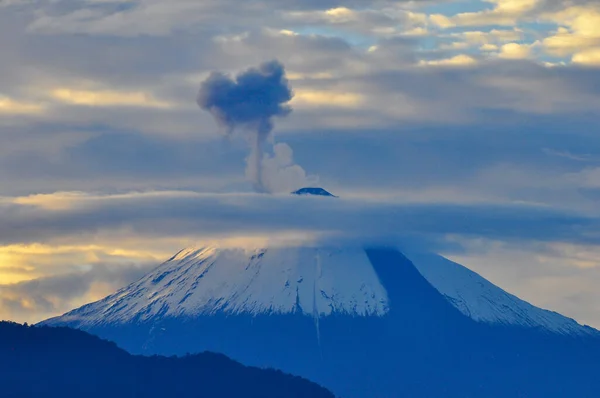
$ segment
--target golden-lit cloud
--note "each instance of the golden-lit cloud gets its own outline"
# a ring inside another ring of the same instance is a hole
[[[597,48],[589,49],[577,53],[573,55],[572,60],[573,63],[595,66],[600,66],[600,47]]]
[[[509,42],[513,42],[522,40],[524,36],[524,32],[518,28],[512,29],[493,29],[489,31],[468,31],[449,34],[449,37],[458,40],[441,46],[439,48],[446,49],[462,50],[469,48],[477,48],[484,52],[497,51],[502,44]]]
[[[86,199],[87,195],[81,192],[57,192],[59,193],[45,194],[37,194],[14,198],[10,201],[16,204],[39,207],[50,210],[66,210],[71,208],[73,203]]]
[[[167,102],[155,99],[152,95],[142,92],[124,92],[109,90],[84,90],[65,88],[57,88],[50,92],[51,97],[58,101],[72,105],[105,107],[116,106],[141,107],[152,108],[168,108],[173,106]]]
[[[470,56],[463,54],[461,54],[450,58],[435,60],[424,61],[420,61],[419,65],[424,66],[469,66],[477,64],[477,60]]]
[[[352,92],[340,92],[329,90],[299,89],[295,91],[294,99],[290,102],[295,106],[304,107],[313,107],[317,106],[350,108],[357,107],[365,101],[364,97],[360,94]]]
[[[540,0],[485,0],[495,5],[493,9],[474,12],[459,13],[455,15],[449,16],[438,14],[430,15],[429,19],[435,25],[441,28],[447,28],[465,26],[487,26],[491,25],[512,26],[516,25],[520,18],[534,9],[539,4]]]
[[[141,250],[124,243],[121,248],[117,243],[112,242],[106,245],[98,244],[65,245],[59,244],[55,245],[49,244],[17,244],[0,246],[0,285],[6,285],[64,273],[84,270],[95,264],[104,263],[112,263],[117,264],[124,261],[135,262],[161,261],[172,253],[163,251],[153,248],[151,244],[144,245]]]
[[[425,36],[429,34],[429,32],[426,28],[422,27],[416,27],[411,29],[410,29],[402,33],[405,36]]]
[[[389,4],[385,7],[379,8],[364,7],[353,9],[342,6],[325,10],[293,11],[282,13],[286,19],[302,23],[331,25],[363,34],[392,37],[400,35],[405,36],[422,36],[427,35],[428,16],[423,13],[419,13],[397,4]],[[287,34],[292,32],[286,30],[277,32],[281,34]]]
[[[521,40],[525,33],[521,30],[516,28],[515,29],[505,30],[493,29],[488,32],[480,31],[468,31],[454,34],[451,36],[462,38],[469,43],[480,45],[491,43],[500,43]]]
[[[323,79],[332,79],[334,76],[334,74],[330,72],[320,72],[306,73],[291,71],[286,71],[286,77],[290,80],[300,80]]]
[[[141,238],[131,231],[118,232],[113,232],[82,240],[78,245],[78,238],[72,237],[67,244],[54,243],[38,244],[19,244],[0,246],[0,319],[8,319],[20,322],[36,322],[68,311],[106,296],[140,277],[169,258],[183,247],[213,245],[224,247],[249,248],[284,245],[288,246],[312,241],[315,237],[303,232],[283,233],[276,237],[259,235],[230,237],[222,239],[196,241],[193,237],[183,238]]]
[[[508,43],[503,45],[500,49],[500,53],[497,55],[501,58],[508,59],[525,59],[529,57],[531,53],[531,46],[522,44],[514,43]]]
[[[495,44],[491,44],[487,43],[489,44],[485,44],[480,47],[480,50],[484,52],[491,52],[496,51],[500,48]]]
[[[285,36],[298,36],[298,33],[295,32],[291,30],[283,29],[284,30],[279,30],[278,33]]]
[[[357,21],[360,15],[360,12],[344,7],[338,7],[325,10],[303,11],[294,11],[285,13],[285,16],[290,19],[314,22],[323,22],[333,24],[344,24]]]
[[[453,33],[448,36],[462,40],[440,48],[447,49],[461,49],[461,42],[477,45],[480,51],[497,53],[498,57],[508,59],[523,59],[533,57],[532,50],[534,46],[555,57],[568,58],[575,64],[599,66],[598,53],[600,46],[600,5],[574,5],[565,1],[563,8],[555,8],[551,11],[544,11],[542,0],[485,0],[495,6],[491,9],[474,12],[465,12],[452,15],[434,14],[429,16],[430,23],[440,29],[476,26],[512,26],[512,29],[504,29],[478,30]],[[533,43],[523,43],[527,36],[518,24],[526,21],[534,23],[549,22],[557,25],[556,31],[549,33],[533,28],[528,34],[534,33],[540,40]]]
[[[583,37],[560,29],[558,33],[543,40],[543,43],[547,52],[552,55],[563,57],[580,51],[580,50],[588,48],[599,44],[600,42],[599,38],[587,37]]]
[[[72,209],[72,208],[96,201],[104,201],[128,199],[138,198],[163,197],[167,198],[170,197],[192,197],[202,195],[194,192],[176,191],[159,191],[135,192],[111,195],[94,195],[82,192],[59,192],[48,194],[35,194],[12,198],[3,198],[4,202],[38,207],[43,209],[56,211]]]
[[[338,23],[348,22],[356,19],[357,13],[354,11],[345,7],[340,7],[331,9],[325,11],[324,14],[331,22]]]
[[[190,242],[183,239],[141,239],[129,231],[113,231],[82,239],[71,237],[65,242],[51,243],[16,244],[0,246],[0,319],[34,322],[63,313],[71,309],[101,298],[115,291],[164,261]]]
[[[0,252],[0,285],[6,285],[13,284],[34,279],[39,275],[33,268],[26,266],[21,265],[19,266],[9,266],[7,265],[15,263],[15,259],[11,256]]]
[[[554,22],[559,26],[556,32],[542,41],[542,44],[546,52],[552,55],[563,57],[573,55],[573,62],[588,64],[596,64],[595,48],[600,48],[600,8],[591,6],[586,7],[576,6],[574,7],[569,7],[558,12],[543,15],[544,19]]]
[[[429,18],[430,22],[439,27],[444,28],[448,28],[453,27],[456,25],[451,18],[446,16],[442,14],[433,14],[429,16]]]
[[[569,30],[563,30],[562,33],[570,31],[584,37],[600,37],[600,8],[593,6],[584,7],[580,6],[573,6],[554,13],[544,15],[544,19],[546,19],[554,22],[561,26],[569,27]]]
[[[83,254],[92,256],[85,259],[89,261],[95,261],[99,258],[93,253],[101,252],[108,255],[135,258],[155,258],[157,257],[147,250],[140,251],[124,248],[109,247],[98,245],[51,245],[34,243],[36,244],[20,244],[0,246],[0,254],[5,255],[44,255]]]
[[[539,0],[487,0],[491,3],[496,4],[494,11],[500,13],[521,14],[525,12],[533,9],[539,2]]]
[[[16,100],[9,97],[5,97],[0,95],[0,115],[26,115],[39,114],[45,111],[45,107],[41,104]]]

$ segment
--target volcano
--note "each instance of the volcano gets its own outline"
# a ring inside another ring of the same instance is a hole
[[[115,342],[132,353],[176,355],[206,351],[220,352],[247,365],[274,368],[310,379],[346,398],[380,397],[596,397],[600,391],[600,332],[557,313],[538,308],[506,292],[472,271],[439,255],[390,247],[321,247],[315,246],[236,249],[211,246],[184,249],[138,281],[103,299],[41,323],[45,325],[79,328]]]

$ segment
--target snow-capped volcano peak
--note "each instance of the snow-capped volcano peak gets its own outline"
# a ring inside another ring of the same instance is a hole
[[[335,248],[289,247],[247,250],[206,247],[184,249],[143,278],[112,295],[48,322],[71,322],[79,326],[92,326],[150,321],[165,318],[247,314],[252,316],[286,314],[301,314],[316,318],[338,314],[356,317],[384,317],[399,304],[391,299],[390,293],[398,295],[394,280],[382,280],[377,265],[363,248]],[[404,253],[397,252],[444,299],[464,315],[478,322],[539,328],[562,334],[586,334],[593,330],[561,315],[538,308],[509,294],[468,269],[434,254]]]
[[[207,247],[185,249],[137,282],[102,300],[65,315],[64,319],[78,319],[83,324],[91,325],[116,322],[143,321],[158,317],[190,317],[220,313],[233,315],[243,313],[255,315],[264,314],[299,313],[311,316],[322,317],[337,313],[355,316],[383,316],[388,310],[388,296],[363,249],[280,248],[247,250]]]
[[[305,187],[291,193],[294,195],[309,195],[320,196],[333,197],[337,197],[329,192],[322,188],[316,187]]]

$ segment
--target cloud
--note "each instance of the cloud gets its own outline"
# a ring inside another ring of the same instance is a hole
[[[282,232],[298,231],[345,239],[396,239],[413,234],[436,240],[448,234],[482,235],[492,238],[510,239],[525,235],[534,240],[594,240],[593,236],[587,234],[598,224],[594,216],[588,216],[537,204],[496,204],[469,200],[456,203],[386,200],[302,198],[283,196],[224,194],[219,195],[188,192],[147,192],[149,193],[101,196],[57,194],[18,198],[2,208],[0,242],[7,244],[18,242],[38,242],[59,237],[88,236],[101,232],[126,230],[133,231],[140,236],[172,237],[195,236],[199,238],[263,235],[276,235]]]
[[[421,65],[440,66],[460,66],[473,65],[477,63],[477,60],[470,56],[464,54],[460,54],[450,58],[444,59],[425,61],[421,61]]]
[[[0,97],[0,114],[7,115],[31,115],[43,113],[45,109],[43,105],[34,103],[18,101],[7,97]]]
[[[524,32],[520,29],[517,28],[513,29],[493,29],[489,31],[466,31],[449,35],[454,38],[458,38],[465,41],[467,44],[472,45],[498,44],[513,41],[522,40],[524,37]]]
[[[516,43],[508,43],[503,45],[500,49],[499,57],[506,59],[524,59],[528,58],[531,54],[531,47],[527,45],[524,45]]]
[[[81,106],[129,106],[138,107],[161,108],[168,108],[172,105],[163,101],[155,100],[152,96],[142,92],[121,92],[106,90],[95,91],[89,90],[80,90],[64,88],[58,88],[51,91],[51,96],[57,100],[69,104]]]
[[[360,93],[346,92],[338,92],[331,90],[297,90],[291,103],[296,106],[301,107],[341,107],[356,108],[365,102],[365,98]]]
[[[498,46],[494,44],[483,44],[480,48],[480,50],[485,52],[496,51],[498,50]]]
[[[0,318],[20,322],[29,322],[34,323],[55,315],[63,313],[86,303],[97,300],[134,281],[148,272],[148,268],[132,265],[122,265],[116,269],[98,265],[90,270],[62,275],[41,278],[30,281],[7,285],[0,284]]]
[[[561,157],[572,160],[583,162],[600,162],[600,157],[589,154],[578,154],[572,153],[568,151],[559,151],[549,148],[543,148],[542,151],[548,155]]]
[[[381,37],[391,37],[399,35],[426,35],[427,18],[426,14],[412,11],[407,8],[403,8],[402,3],[389,3],[383,2],[380,8],[366,8],[362,5],[354,9],[343,6],[327,9],[303,11],[290,11],[283,14],[285,20],[297,24],[301,23],[316,26],[326,26],[344,31]]]
[[[550,54],[557,56],[567,56],[572,55],[572,61],[576,63],[590,65],[598,65],[598,59],[597,54],[600,47],[600,10],[597,5],[579,6],[576,5],[544,14],[544,18],[557,24],[559,27],[556,32],[544,39],[542,43],[546,51]]]
[[[446,28],[470,26],[484,26],[488,25],[495,26],[512,26],[516,25],[518,21],[529,13],[535,10],[542,0],[487,0],[486,2],[494,4],[494,8],[475,12],[466,12],[460,13],[450,16],[446,16],[442,14],[434,14],[430,16],[430,21],[442,28]]]
[[[572,61],[577,64],[596,66],[600,66],[600,47],[596,48],[578,52],[572,56]]]

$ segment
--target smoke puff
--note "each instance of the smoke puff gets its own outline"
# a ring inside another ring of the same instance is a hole
[[[272,61],[263,64],[256,68],[251,68],[237,75],[234,79],[229,76],[219,72],[213,72],[202,84],[197,98],[197,102],[200,108],[211,113],[220,125],[225,126],[229,133],[237,127],[245,127],[258,133],[260,142],[267,138],[273,127],[272,118],[276,116],[286,116],[292,111],[287,103],[292,99],[293,94],[285,75],[285,70],[283,65],[277,61]]]
[[[319,180],[317,176],[308,176],[302,167],[294,163],[293,154],[291,147],[284,143],[274,144],[272,157],[266,153],[261,162],[262,179],[265,189],[269,192],[292,192],[300,187],[317,184]],[[248,176],[252,179],[252,174]]]
[[[293,164],[292,151],[287,145],[274,145],[272,156],[265,152],[265,146],[273,128],[273,117],[286,117],[292,110],[288,103],[293,98],[293,93],[285,76],[285,67],[277,61],[271,61],[249,69],[233,77],[219,72],[213,72],[201,85],[197,99],[198,107],[211,113],[219,125],[225,128],[227,134],[231,134],[234,130],[239,129],[247,136],[250,147],[250,153],[247,158],[246,176],[253,181],[255,189],[260,192],[275,192],[300,188],[309,180],[301,167]]]

